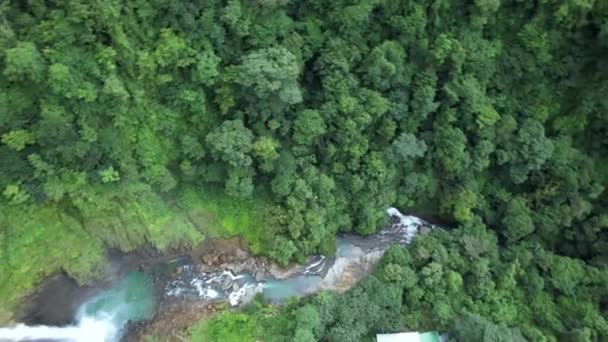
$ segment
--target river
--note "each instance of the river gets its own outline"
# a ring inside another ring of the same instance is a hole
[[[162,279],[161,291],[154,290],[159,286],[153,282],[153,272],[158,272],[158,268],[128,273],[110,288],[101,291],[81,304],[71,326],[30,326],[23,324],[0,328],[0,341],[26,341],[115,342],[121,339],[128,322],[146,321],[154,315],[158,302],[162,300],[184,300],[202,302],[227,301],[233,306],[242,305],[259,293],[269,300],[278,303],[292,296],[303,296],[323,290],[345,291],[371,270],[387,248],[393,244],[409,244],[421,229],[427,230],[433,226],[416,217],[402,215],[396,208],[390,208],[386,211],[393,221],[390,227],[368,236],[360,236],[345,234],[338,237],[336,256],[314,256],[309,258],[307,263],[279,271],[275,270],[253,271],[255,262],[247,261],[250,265],[239,266],[229,265],[224,269],[204,270],[186,257],[181,257],[159,266],[164,270],[170,270],[170,275]]]

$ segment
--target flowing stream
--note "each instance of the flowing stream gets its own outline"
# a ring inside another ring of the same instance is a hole
[[[228,269],[215,272],[202,272],[186,258],[179,258],[171,262],[166,266],[179,267],[180,271],[165,281],[162,293],[158,295],[154,290],[154,285],[148,272],[131,272],[117,282],[112,288],[102,291],[82,304],[79,309],[73,325],[60,327],[50,326],[29,326],[21,324],[11,327],[0,328],[0,342],[26,341],[111,342],[119,341],[127,323],[146,320],[153,316],[159,296],[172,300],[222,301],[227,300],[233,307],[246,302],[259,293],[269,300],[275,302],[280,302],[292,296],[302,296],[322,290],[345,291],[370,271],[388,247],[393,244],[409,244],[421,228],[432,228],[429,224],[415,217],[402,215],[396,208],[389,208],[387,212],[394,222],[390,227],[370,236],[342,235],[338,238],[338,246],[336,255],[331,257],[319,256],[310,257],[306,264],[296,266],[282,273],[265,272],[263,276],[255,275],[245,270],[236,274]]]

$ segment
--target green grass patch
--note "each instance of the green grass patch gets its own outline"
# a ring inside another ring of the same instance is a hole
[[[288,335],[289,329],[293,324],[293,317],[284,313],[289,309],[297,305],[297,300],[291,301],[283,307],[277,307],[268,305],[259,297],[243,308],[238,310],[227,309],[209,319],[203,320],[190,327],[190,342],[223,342],[227,341],[236,342],[263,341],[293,341],[292,337]]]
[[[178,248],[192,248],[206,237],[215,238],[241,236],[247,241],[253,253],[263,254],[270,238],[264,221],[270,207],[266,201],[233,199],[222,194],[221,190],[185,188],[166,198],[162,197],[147,186],[135,185],[112,189],[91,189],[89,198],[81,199],[72,204],[37,206],[32,205],[8,206],[0,208],[0,322],[9,320],[14,307],[24,295],[31,292],[44,278],[63,270],[80,283],[89,282],[102,274],[105,261],[105,249],[109,247],[128,252],[147,243],[162,251]]]
[[[251,251],[257,254],[263,253],[270,236],[270,226],[268,218],[271,210],[271,205],[264,198],[254,199],[237,199],[224,195],[221,190],[212,188],[198,189],[187,188],[180,191],[177,197],[177,203],[188,215],[190,219],[201,231],[206,237],[217,238],[240,236],[248,243]]]
[[[62,208],[55,206],[6,206],[1,209],[0,225],[3,229],[0,233],[1,258],[0,269],[0,306],[6,312],[0,312],[0,316],[5,320],[9,319],[9,313],[22,296],[32,290],[36,284],[44,278],[58,271],[62,270],[81,283],[89,281],[101,274],[104,262],[104,248],[100,241],[94,238],[85,231],[77,220],[66,214]]]

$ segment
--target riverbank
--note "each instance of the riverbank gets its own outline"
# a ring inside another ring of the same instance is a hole
[[[220,239],[209,239],[186,255],[175,256],[169,255],[147,257],[139,259],[127,254],[118,259],[113,267],[115,273],[92,289],[78,287],[71,297],[53,295],[52,290],[61,287],[63,280],[58,279],[43,288],[30,307],[37,311],[29,313],[29,317],[37,316],[40,323],[45,323],[40,308],[54,306],[46,314],[53,316],[56,322],[63,322],[73,309],[77,301],[83,301],[69,325],[32,327],[26,325],[0,330],[13,336],[31,337],[27,333],[33,333],[36,338],[54,338],[44,334],[47,330],[59,334],[68,333],[79,341],[86,336],[87,324],[93,323],[103,330],[102,341],[114,341],[122,336],[136,340],[144,336],[168,334],[179,339],[186,328],[203,317],[209,316],[229,306],[239,306],[252,300],[259,293],[267,302],[279,304],[292,297],[300,297],[325,290],[344,292],[373,270],[374,266],[388,247],[395,244],[408,244],[418,232],[428,231],[430,227],[422,220],[401,215],[395,208],[387,211],[397,221],[391,227],[369,236],[339,235],[336,255],[330,256],[311,256],[302,264],[293,264],[288,267],[280,267],[264,257],[250,255],[243,241],[238,238]]]
[[[371,236],[340,235],[336,256],[326,258],[312,257],[303,265],[294,264],[284,268],[278,266],[266,258],[249,256],[241,241],[237,238],[207,241],[209,245],[202,249],[208,252],[191,255],[193,263],[187,267],[189,271],[193,269],[200,273],[234,272],[234,274],[254,274],[252,281],[263,283],[265,287],[262,293],[271,302],[278,297],[265,291],[281,284],[290,284],[291,279],[309,286],[300,288],[301,292],[292,292],[280,298],[284,299],[291,295],[300,296],[326,290],[339,293],[347,291],[373,270],[387,248],[393,244],[407,244],[418,233],[427,234],[430,230],[426,222],[413,217],[397,217],[391,227]],[[157,340],[183,342],[191,334],[190,328],[196,324],[213,317],[218,313],[230,308],[230,300],[209,303],[191,298],[187,300],[166,296],[159,304],[156,315],[150,320],[129,326],[123,341],[153,341]],[[248,302],[256,292],[251,292],[243,297],[239,304]],[[222,284],[222,288],[232,288],[237,282],[228,280],[228,284]],[[318,276],[318,281],[307,283],[304,279],[310,279]],[[174,273],[186,274],[186,270],[179,268]]]
[[[122,339],[123,342],[159,341],[168,342],[181,342],[188,341],[189,332],[189,328],[200,321],[209,319],[218,313],[226,309],[226,303],[206,303],[181,301],[180,302],[163,305],[157,309],[157,313],[153,319],[147,321],[129,324]]]
[[[154,259],[160,256],[181,255],[198,251],[205,239],[243,236],[252,250],[259,253],[264,246],[265,217],[268,205],[262,197],[255,200],[243,200],[231,198],[214,188],[193,190],[189,188],[179,189],[162,196],[145,187],[141,188],[128,188],[96,194],[102,199],[95,203],[83,202],[77,207],[50,205],[41,208],[24,205],[3,207],[0,216],[0,226],[7,228],[0,237],[4,247],[0,252],[3,261],[0,265],[0,324],[7,324],[24,319],[22,306],[43,289],[46,280],[67,276],[83,286],[102,283],[113,275],[115,264],[123,264],[120,258],[131,255],[140,260]],[[32,236],[19,232],[40,232]]]

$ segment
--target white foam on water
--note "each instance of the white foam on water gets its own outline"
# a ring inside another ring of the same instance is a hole
[[[43,339],[70,342],[113,342],[118,340],[118,328],[115,326],[110,317],[102,319],[86,316],[80,319],[76,325],[62,327],[44,326],[30,326],[23,324],[19,324],[13,327],[7,328],[0,328],[0,341],[26,341]]]
[[[191,280],[191,285],[194,286],[198,293],[198,296],[207,299],[215,299],[219,297],[220,297],[220,293],[212,288],[208,287],[206,287],[203,285],[209,282],[206,282],[201,279],[196,278]]]
[[[207,288],[209,289],[206,289],[206,296],[212,299],[215,299],[220,297],[220,293],[217,291],[211,288]]]
[[[322,266],[326,260],[326,257],[324,256],[319,256],[317,261],[313,261],[312,263],[305,267],[304,271],[302,272],[305,274],[313,274],[317,272],[318,270],[318,266]]]
[[[228,276],[233,280],[241,279],[245,276],[241,274],[235,276],[231,271],[227,270],[228,271],[224,271],[220,274]]]
[[[398,218],[400,222],[399,225],[401,229],[404,229],[405,241],[408,245],[411,242],[418,232],[418,228],[425,223],[420,218],[413,216],[408,216],[404,215],[397,209],[393,207],[387,208],[387,215]]]
[[[195,278],[191,280],[191,285],[193,285],[196,289],[198,292],[199,296],[203,297],[206,293],[206,289],[203,286],[203,280]]]
[[[246,294],[248,289],[257,287],[258,285],[259,284],[255,284],[247,283],[236,291],[231,292],[228,297],[230,305],[232,306],[236,306],[240,304],[241,302],[241,298]]]
[[[117,342],[120,338],[122,325],[118,325],[110,314],[92,316],[86,315],[82,309],[76,324],[64,327],[42,326],[29,326],[21,324],[12,327],[0,328],[0,342],[11,341],[17,341],[47,340],[73,342]],[[335,289],[342,274],[355,265],[363,266],[375,264],[381,256],[385,248],[376,249],[371,251],[365,251],[355,245],[339,246],[335,262],[331,264],[324,278],[317,284],[306,290],[307,293],[316,291],[320,288],[327,289]],[[243,274],[236,275],[228,270],[212,274],[198,274],[189,280],[173,280],[166,287],[166,295],[173,296],[180,296],[186,293],[194,293],[205,299],[216,299],[227,295],[218,286],[228,277],[233,281],[248,277]],[[387,208],[388,215],[397,218],[400,222],[393,226],[398,229],[389,229],[379,232],[378,236],[391,237],[397,232],[399,242],[410,243],[418,232],[419,227],[425,225],[424,221],[416,217],[403,215],[397,208]],[[260,292],[263,288],[281,288],[277,282],[263,283],[251,282],[247,280],[238,290],[230,292],[227,296],[230,305],[237,306],[248,300],[252,293]],[[301,268],[304,279],[320,271],[327,260],[323,255],[311,259],[311,263]],[[189,274],[193,271],[192,265],[184,265],[182,270]]]

